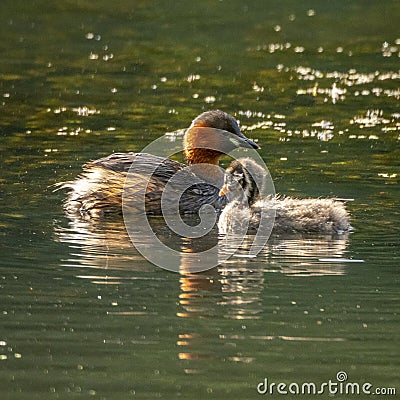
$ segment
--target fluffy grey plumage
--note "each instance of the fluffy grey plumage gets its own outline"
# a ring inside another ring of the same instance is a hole
[[[259,228],[262,213],[268,213],[275,212],[275,222],[273,228],[274,233],[280,233],[284,232],[291,233],[301,232],[306,233],[342,233],[352,229],[349,220],[349,216],[343,201],[338,201],[332,198],[314,198],[298,199],[289,197],[259,198],[252,198],[251,195],[257,195],[257,191],[252,191],[250,187],[254,184],[247,173],[252,170],[252,175],[262,176],[265,180],[265,174],[261,175],[260,166],[250,159],[235,160],[227,170],[225,177],[225,188],[228,174],[235,176],[244,175],[240,182],[243,191],[231,190],[235,198],[224,209],[217,224],[221,233],[238,232],[243,233],[247,229],[254,230]]]

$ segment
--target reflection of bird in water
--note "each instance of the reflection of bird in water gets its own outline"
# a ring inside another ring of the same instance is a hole
[[[267,267],[269,272],[278,272],[285,275],[309,277],[314,276],[345,275],[346,271],[346,254],[350,236],[346,233],[340,235],[334,234],[298,234],[283,233],[279,235],[274,235],[269,239],[268,244],[256,257],[263,259],[268,258],[268,263]]]
[[[202,113],[194,119],[184,135],[184,152],[188,165],[210,164],[207,168],[203,168],[198,174],[192,171],[184,170],[187,165],[169,159],[146,153],[117,153],[85,164],[81,175],[75,180],[58,184],[60,188],[70,189],[65,205],[67,212],[73,214],[80,215],[88,218],[105,214],[122,213],[122,198],[123,190],[128,190],[130,200],[141,203],[144,195],[146,212],[152,214],[161,214],[161,197],[166,185],[175,174],[180,173],[179,178],[174,182],[173,191],[183,195],[179,200],[179,208],[182,213],[197,213],[202,205],[211,204],[217,209],[221,209],[226,203],[226,198],[218,197],[218,190],[222,183],[222,175],[217,167],[220,157],[239,147],[257,149],[258,145],[249,139],[241,132],[237,122],[234,117],[220,110],[215,110]]]
[[[73,265],[91,268],[108,269],[132,269],[147,270],[157,268],[148,262],[144,262],[144,258],[134,247],[126,229],[124,221],[121,216],[114,218],[85,220],[79,217],[70,215],[68,227],[56,226],[55,231],[55,237],[57,241],[69,244],[71,251],[69,259],[65,261],[64,265]],[[199,269],[193,267],[191,260],[193,256],[199,255],[213,247],[218,243],[218,232],[216,228],[211,230],[206,237],[198,238],[191,238],[183,237],[175,233],[166,225],[164,220],[158,216],[148,216],[152,232],[165,246],[176,251],[179,270],[183,273],[194,272]],[[141,237],[141,245],[152,245],[150,235]],[[198,216],[183,216],[184,221],[191,223],[198,221]],[[215,265],[218,264],[217,248],[214,254],[208,255],[215,258]]]
[[[316,198],[298,199],[289,197],[261,198],[260,193],[262,191],[266,176],[265,170],[253,160],[248,158],[243,158],[233,161],[226,171],[224,178],[224,185],[219,194],[224,195],[230,191],[233,195],[233,200],[224,209],[220,217],[218,225],[221,233],[225,233],[239,231],[246,232],[248,226],[250,230],[258,229],[263,213],[275,211],[275,222],[273,228],[275,233],[286,232],[327,233],[342,233],[352,229],[349,220],[349,215],[343,202],[330,198]]]
[[[101,224],[96,222],[83,220],[79,217],[75,217],[70,219],[67,227],[58,225],[55,228],[55,240],[69,245],[69,256],[61,261],[62,266],[69,267],[80,267],[86,269],[92,277],[93,271],[97,270],[96,274],[98,279],[102,279],[102,274],[106,273],[105,282],[113,282],[112,275],[112,271],[128,271],[133,272],[154,270],[156,268],[149,263],[145,263],[139,253],[134,249],[126,231],[122,220],[112,221],[108,220],[101,221]],[[114,279],[118,272],[114,272]]]
[[[237,279],[228,278],[232,271],[249,269],[248,273],[252,278],[241,285],[241,290],[245,291],[244,286],[250,287],[256,281],[251,271],[262,267],[263,274],[269,271],[275,273],[309,275],[319,275],[344,274],[346,262],[341,262],[345,256],[348,243],[348,234],[304,234],[282,233],[278,235],[273,235],[256,258],[246,257],[255,237],[251,234],[246,235],[243,242],[232,239],[232,244],[238,253],[209,273],[218,275],[210,278],[214,281],[211,286],[218,286],[222,284],[225,291],[237,286]],[[56,226],[55,231],[55,239],[59,242],[66,243],[69,247],[69,256],[61,261],[62,266],[87,268],[88,274],[92,276],[92,271],[96,270],[99,277],[103,274],[107,276],[107,282],[112,281],[113,274],[119,276],[117,271],[128,271],[131,280],[138,271],[153,271],[158,268],[145,261],[142,255],[134,248],[125,228],[123,219],[87,221],[77,217],[70,219],[68,227]],[[151,225],[158,237],[168,246],[181,252],[180,260],[181,266],[179,270],[183,281],[192,283],[184,286],[196,291],[198,279],[202,281],[201,288],[207,280],[203,278],[208,272],[196,274],[191,273],[193,269],[187,256],[191,254],[198,254],[215,245],[217,241],[221,243],[218,250],[223,252],[226,244],[224,236],[218,237],[218,233],[214,229],[207,237],[196,239],[180,238],[169,231],[159,217],[152,217]],[[337,262],[319,261],[326,258],[337,259]],[[144,236],[143,243],[147,240]]]

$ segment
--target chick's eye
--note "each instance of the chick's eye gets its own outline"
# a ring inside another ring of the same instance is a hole
[[[236,181],[240,181],[243,177],[243,173],[236,173],[234,174],[234,178]]]

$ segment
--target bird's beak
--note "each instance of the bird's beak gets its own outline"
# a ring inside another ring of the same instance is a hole
[[[219,192],[219,196],[221,196],[221,197],[225,195],[230,192],[229,187],[228,189],[227,185],[224,184],[222,188],[221,188]]]
[[[216,150],[217,151],[224,154],[228,154],[233,150],[238,148],[259,149],[259,146],[255,142],[248,138],[242,133],[240,131],[235,134],[227,131],[215,128],[198,126],[193,126],[186,131],[184,138],[184,146],[186,150],[191,149],[200,148]]]
[[[250,139],[246,138],[247,140],[246,139],[247,144],[251,147],[250,148],[256,149],[260,149],[261,147],[256,143]]]
[[[240,131],[235,135],[234,135],[229,132],[228,131],[229,136],[229,140],[236,148],[240,147],[245,148],[255,149],[259,149],[260,147],[259,145],[250,139],[246,136]]]
[[[256,149],[260,149],[260,146],[252,140],[248,138],[243,134],[242,133],[243,137],[241,137],[242,141],[240,143],[241,147],[248,148]]]

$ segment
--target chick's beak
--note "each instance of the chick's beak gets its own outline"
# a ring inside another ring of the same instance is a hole
[[[230,192],[229,187],[228,189],[227,185],[224,184],[222,188],[221,188],[219,192],[219,196],[221,196],[221,197],[225,195]]]

